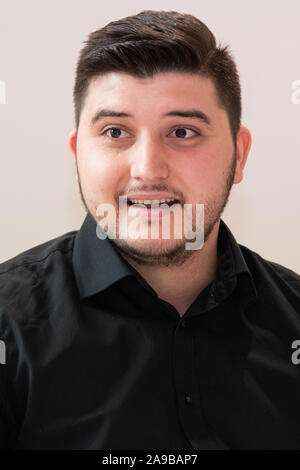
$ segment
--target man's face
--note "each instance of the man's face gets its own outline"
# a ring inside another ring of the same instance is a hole
[[[118,238],[121,225],[137,217],[141,225],[149,223],[147,217],[140,215],[128,216],[128,206],[119,215],[119,195],[141,200],[160,200],[164,198],[177,199],[183,209],[183,204],[204,204],[204,238],[205,242],[216,225],[227,201],[232,184],[240,182],[242,178],[240,165],[236,166],[236,156],[227,114],[218,104],[214,85],[210,79],[195,75],[180,73],[160,73],[151,78],[138,79],[124,73],[109,73],[91,80],[81,115],[77,136],[77,144],[75,144],[75,130],[70,137],[70,146],[76,158],[78,179],[81,195],[86,208],[97,222],[101,219],[96,214],[99,204],[108,203],[115,207],[117,218],[117,238],[112,240],[120,250],[140,263],[155,265],[181,264],[195,252],[185,249],[186,238],[154,239],[135,239],[129,235],[124,239]],[[99,110],[103,109],[131,115],[118,117],[110,116],[94,119]],[[199,117],[185,117],[179,113],[199,112]]]

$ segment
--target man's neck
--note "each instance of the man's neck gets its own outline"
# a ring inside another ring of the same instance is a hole
[[[216,278],[217,266],[218,261],[217,254],[217,244],[220,220],[218,221],[201,249],[194,252],[192,256],[181,266],[171,266],[167,267],[159,266],[152,266],[139,264],[127,255],[121,253],[124,258],[136,269],[151,287],[155,290],[159,297],[174,306],[181,317],[203,289]]]

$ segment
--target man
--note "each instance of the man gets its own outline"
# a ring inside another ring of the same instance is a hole
[[[136,15],[113,22],[90,35],[79,57],[74,92],[76,126],[68,138],[75,161],[80,192],[87,214],[81,229],[64,235],[27,251],[1,265],[0,286],[1,338],[6,347],[6,360],[0,371],[1,448],[35,449],[300,449],[300,379],[297,350],[300,333],[300,276],[289,269],[267,260],[237,242],[221,217],[233,184],[241,182],[251,143],[250,131],[241,124],[241,104],[239,78],[234,61],[226,47],[217,47],[214,36],[202,22],[190,15],[168,12],[144,11]],[[170,237],[163,238],[162,231],[164,220],[169,220]],[[191,247],[191,234],[204,240],[200,247]],[[155,223],[159,230],[158,238],[148,236]],[[186,225],[191,226],[178,237],[174,233]],[[104,218],[111,208],[114,220]],[[198,212],[204,206],[204,219]],[[193,212],[183,211],[192,206]]]

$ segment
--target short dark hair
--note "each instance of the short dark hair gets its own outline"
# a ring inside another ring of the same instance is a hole
[[[215,37],[205,24],[192,15],[179,13],[175,11],[162,11],[144,10],[138,14],[126,17],[117,21],[111,22],[104,27],[91,33],[85,42],[78,59],[73,95],[75,111],[75,124],[77,129],[80,121],[80,116],[91,78],[110,72],[125,72],[137,78],[146,78],[162,72],[178,72],[198,74],[204,77],[211,78],[215,86],[219,106],[227,111],[233,141],[235,142],[241,119],[241,92],[239,76],[233,57],[226,46],[217,45]]]

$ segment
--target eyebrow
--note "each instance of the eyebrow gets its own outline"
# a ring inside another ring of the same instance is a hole
[[[186,118],[193,118],[199,120],[209,126],[211,126],[211,119],[203,112],[199,110],[195,109],[191,109],[187,110],[173,110],[161,116],[163,117],[176,116]],[[98,122],[106,117],[133,117],[133,115],[128,113],[107,109],[99,109],[95,114],[91,120],[91,127],[93,127],[96,122]]]

